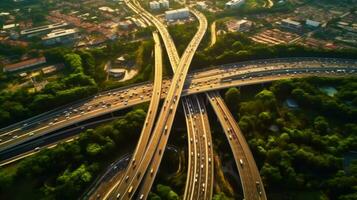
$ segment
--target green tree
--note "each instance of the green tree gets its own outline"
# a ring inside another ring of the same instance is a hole
[[[225,94],[225,100],[228,105],[233,111],[237,111],[238,109],[240,96],[240,92],[237,88],[233,87],[235,88],[229,88]]]
[[[225,193],[221,192],[219,193],[214,195],[212,199],[213,200],[233,200],[233,198],[231,198],[227,197]]]

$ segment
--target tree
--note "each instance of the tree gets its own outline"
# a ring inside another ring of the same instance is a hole
[[[233,111],[237,111],[238,109],[239,102],[240,96],[240,92],[237,88],[233,87],[234,88],[229,88],[227,92],[225,94],[225,100],[228,105]]]
[[[158,193],[161,198],[169,200],[178,200],[179,198],[179,197],[169,186],[161,185],[163,184],[158,184],[156,188]]]
[[[255,96],[255,97],[263,102],[263,103],[267,109],[269,109],[274,106],[275,106],[276,101],[274,93],[268,90],[264,90],[260,92]]]
[[[329,125],[325,118],[321,116],[319,116],[315,118],[314,123],[314,127],[316,131],[320,134],[327,134],[328,128],[329,130]]]
[[[219,193],[214,195],[212,199],[213,200],[233,200],[233,198],[231,198],[227,197],[225,193],[221,192]]]
[[[71,71],[76,73],[83,72],[82,63],[81,57],[77,54],[73,53],[69,53],[65,55],[64,56],[64,62],[67,68],[69,68]]]
[[[159,197],[156,193],[150,192],[148,196],[148,199],[151,200],[161,200],[160,195]]]
[[[282,175],[280,173],[279,169],[276,167],[270,165],[266,163],[265,163],[260,171],[260,173],[269,186],[273,186],[280,183],[282,179]]]
[[[95,156],[102,152],[102,148],[99,144],[95,143],[91,143],[90,145],[89,143],[86,149],[87,153],[92,156]]]

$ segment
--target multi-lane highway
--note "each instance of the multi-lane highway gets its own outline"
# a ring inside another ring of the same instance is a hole
[[[183,106],[186,119],[188,135],[188,165],[187,178],[184,195],[184,199],[211,199],[212,195],[213,183],[213,154],[211,133],[206,110],[201,98],[200,98],[195,95],[187,97],[183,98]]]
[[[239,86],[267,82],[287,78],[294,78],[309,76],[339,76],[354,75],[357,71],[357,61],[353,60],[347,60],[312,58],[301,58],[297,59],[291,59],[267,60],[251,62],[239,63],[216,67],[206,71],[196,72],[189,74],[185,84],[185,88],[182,93],[183,96],[235,86]],[[117,89],[99,94],[90,98],[85,99],[75,104],[66,106],[61,109],[49,112],[35,119],[30,119],[2,129],[0,135],[0,159],[3,160],[6,153],[6,149],[11,149],[11,146],[19,145],[29,140],[37,138],[42,135],[49,133],[64,127],[84,121],[94,116],[99,116],[145,102],[151,100],[152,90],[152,83],[144,83],[134,86]],[[161,99],[165,97],[169,86],[172,83],[168,80],[164,80],[163,82]],[[23,128],[24,124],[29,124],[31,120],[31,127]],[[57,121],[55,125],[47,125],[51,122],[54,122],[57,117]],[[64,120],[69,113],[70,120]],[[82,114],[78,113],[80,110],[86,111]],[[92,112],[86,110],[92,107]],[[12,138],[17,134],[18,138]],[[106,106],[107,103],[112,105]]]
[[[236,122],[229,110],[226,106],[223,100],[217,91],[206,93],[206,94],[223,128],[232,150],[233,154],[240,177],[244,196],[245,199],[256,200],[263,199],[261,200],[267,199],[260,175],[252,154],[247,143]]]
[[[126,177],[130,177],[133,169],[135,169],[136,162],[140,163],[145,150],[149,141],[150,136],[153,128],[160,101],[162,82],[162,49],[159,36],[157,32],[153,32],[153,36],[155,43],[155,70],[154,83],[153,87],[151,100],[145,121],[144,126],[141,133],[138,144],[130,161],[121,180],[121,181],[125,181]],[[109,191],[104,198],[105,200],[110,194],[115,196],[117,196],[116,191],[112,192],[117,186],[120,182],[120,181],[112,187]]]
[[[145,191],[145,193],[138,193],[140,199],[145,199],[150,190],[159,167],[168,138],[174,118],[177,108],[179,99],[181,95],[187,74],[193,55],[205,33],[207,26],[207,22],[204,16],[200,13],[196,11],[191,12],[198,18],[200,25],[198,30],[193,39],[189,44],[184,53],[181,59],[174,75],[166,97],[151,139],[147,149],[146,150],[141,163],[139,163],[134,176],[130,177],[121,183],[116,191],[117,195],[122,199],[131,199],[140,185],[142,179],[144,178],[144,184],[142,184],[141,191]],[[148,171],[148,166],[152,167]]]
[[[186,189],[190,189],[190,199],[210,199],[212,192],[213,170],[213,166],[204,164],[204,162],[213,159],[207,157],[211,156],[211,150],[205,150],[204,146],[206,146],[210,146],[211,142],[208,143],[208,145],[206,140],[202,140],[201,137],[197,137],[197,140],[201,146],[198,151],[194,151],[192,156],[196,161],[198,157],[200,164],[195,166],[196,169],[198,166],[198,171],[195,179],[186,179],[194,181],[193,183],[187,183],[197,187],[190,188],[186,187]],[[180,59],[174,43],[166,28],[162,23],[149,13],[141,8],[140,4],[136,3],[137,9],[134,5],[130,7],[135,11],[139,9],[145,12],[145,16],[157,27],[160,32],[165,44],[171,65],[172,69],[175,73],[178,67]],[[200,130],[204,130],[203,134],[199,134],[202,131],[198,131],[199,136],[200,135],[203,135],[211,140],[211,137],[209,129],[210,129],[207,116],[204,113],[204,117],[196,118],[200,121],[198,123],[204,129],[197,129]],[[184,110],[190,110],[203,106],[196,96],[192,97],[196,103],[193,104],[190,97],[186,103],[183,103]],[[145,195],[149,193],[150,187],[143,187],[145,188],[138,193]],[[150,178],[145,178],[142,185],[150,184]],[[192,132],[191,131],[195,132],[195,130],[189,130],[188,130],[189,137]],[[206,158],[206,160],[199,160],[199,154],[203,159]],[[187,123],[191,122],[188,117],[186,117]],[[207,188],[200,192],[200,187]],[[152,162],[149,168],[151,169],[153,164]],[[189,165],[189,169],[193,166]],[[196,147],[196,143],[194,143],[195,148]],[[199,167],[203,166],[204,169]],[[190,178],[189,174],[187,178]],[[149,183],[145,182],[149,180]],[[189,193],[185,191],[185,194]],[[190,170],[187,172],[190,173]]]

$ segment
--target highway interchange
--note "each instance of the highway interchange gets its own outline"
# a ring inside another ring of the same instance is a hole
[[[207,26],[207,22],[205,18],[201,13],[195,11],[191,11],[198,19],[200,23],[199,28],[193,39],[192,39],[182,56],[176,69],[169,88],[154,130],[148,146],[146,149],[141,161],[137,163],[136,171],[131,177],[125,177],[125,180],[120,183],[119,186],[114,193],[117,199],[131,199],[141,184],[140,192],[138,194],[140,199],[146,199],[150,191],[163,156],[163,152],[166,146],[174,119],[178,104],[192,58],[199,44],[205,33]],[[132,162],[136,162],[136,160],[132,160]]]
[[[188,181],[187,185],[191,185],[194,189],[187,187],[185,189],[190,191],[185,191],[185,195],[190,196],[190,199],[210,199],[212,194],[213,172],[213,166],[208,165],[208,160],[212,159],[207,157],[212,156],[211,151],[204,150],[204,146],[208,144],[199,137],[198,138],[199,144],[203,145],[202,148],[198,148],[199,152],[197,153],[196,151],[192,152],[192,156],[197,160],[196,154],[199,158],[200,152],[202,157],[207,159],[207,165],[201,160],[202,165],[197,165],[197,162],[195,162],[194,169],[198,168],[198,172],[201,172],[196,174],[196,178],[192,179],[187,179]],[[162,22],[152,15],[144,10],[136,1],[135,6],[131,5],[127,5],[135,12],[139,14],[138,10],[145,14],[140,15],[144,18],[147,17],[146,21],[150,21],[156,26],[160,33],[163,39],[171,65],[172,69],[175,73],[178,67],[180,59],[174,43],[165,26]],[[203,107],[202,103],[198,99],[195,95],[192,97],[188,97],[189,100],[183,103],[184,110],[189,110],[189,113],[192,109],[197,109],[197,107]],[[210,126],[209,125],[208,120],[204,120],[205,118],[201,117],[199,118],[201,126],[205,128],[205,130],[209,130]],[[140,193],[145,197],[150,191],[150,187],[145,187]],[[151,185],[153,180],[154,179],[146,178],[142,184],[143,185]],[[207,138],[211,138],[210,131],[204,131],[204,133],[198,135],[206,135],[207,133]],[[194,132],[202,133],[201,131],[197,131],[189,129],[189,136]],[[199,14],[203,19],[205,17],[196,11],[195,12],[196,17],[199,18]],[[186,121],[189,125],[191,117],[186,117]],[[203,187],[202,192],[196,192],[201,188],[199,187]],[[148,167],[153,171],[154,171],[154,167]],[[195,147],[197,141],[193,143]],[[190,168],[187,173],[191,173]],[[195,103],[191,102],[192,99]],[[189,163],[189,169],[191,166]],[[207,193],[209,196],[206,197]],[[126,2],[129,4],[131,2]],[[208,117],[205,115],[206,119]],[[189,145],[193,144],[191,142]],[[206,178],[202,177],[206,176]]]
[[[19,147],[29,141],[63,128],[118,110],[145,102],[150,100],[150,104],[138,144],[121,180],[116,183],[102,198],[107,199],[146,199],[155,180],[167,143],[179,102],[181,102],[184,110],[188,135],[188,168],[184,199],[211,199],[213,191],[213,158],[212,139],[206,109],[202,98],[192,94],[205,92],[220,122],[230,144],[241,180],[245,199],[266,199],[265,190],[252,154],[237,124],[219,94],[215,90],[229,87],[261,83],[287,78],[316,75],[321,76],[339,76],[354,75],[357,71],[357,62],[353,60],[327,59],[315,58],[279,59],[244,62],[220,66],[188,74],[190,64],[194,54],[207,29],[207,22],[203,14],[190,7],[191,12],[199,20],[199,28],[180,59],[172,39],[164,25],[156,18],[142,8],[136,0],[132,2],[126,1],[127,6],[143,18],[149,24],[153,24],[159,32],[152,32],[155,43],[155,79],[153,83],[145,83],[104,92],[93,97],[88,98],[13,125],[0,130],[0,160],[7,160],[5,155],[15,147]],[[162,49],[158,33],[160,33],[166,49],[174,74],[171,80],[162,80]],[[158,114],[160,99],[164,99],[161,110]],[[38,151],[40,147],[36,147],[31,153]],[[186,96],[180,101],[181,96]]]

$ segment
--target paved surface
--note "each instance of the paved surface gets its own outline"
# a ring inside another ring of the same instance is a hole
[[[213,108],[223,128],[232,150],[233,154],[240,177],[244,196],[245,199],[254,200],[258,200],[260,199],[265,200],[267,199],[260,175],[252,154],[248,145],[235,120],[221,97],[217,91],[206,93]]]
[[[187,97],[183,97],[183,106],[185,114],[187,126],[188,136],[188,167],[187,178],[184,195],[184,199],[211,199],[213,190],[213,178],[214,174],[213,163],[213,157],[212,140],[208,118],[205,106],[201,99],[195,95]]]
[[[347,76],[355,74],[357,65],[356,61],[315,58],[311,59],[284,59],[259,61],[233,64],[216,67],[209,70],[190,74],[185,84],[185,88],[182,93],[182,96],[236,86],[240,86],[260,83],[289,78],[294,78],[310,76]],[[143,83],[136,86],[122,88],[99,94],[93,97],[82,100],[77,103],[63,107],[57,110],[48,112],[44,114],[2,129],[0,135],[1,142],[0,145],[0,154],[4,156],[11,147],[16,146],[24,142],[38,138],[43,135],[67,126],[81,122],[96,116],[100,116],[111,112],[149,101],[152,94],[152,84],[148,83]],[[167,92],[168,86],[172,83],[168,80],[164,80],[163,82],[161,99],[165,97]],[[92,106],[92,110],[83,114],[74,113],[74,110],[86,110]],[[102,108],[103,102],[112,103],[113,106]],[[47,124],[53,122],[56,117],[58,121],[52,125]],[[70,119],[66,119],[66,113],[70,113]],[[27,122],[29,127],[22,128]],[[19,137],[14,139],[15,134]]]
[[[132,198],[143,179],[144,184],[142,184],[141,191],[146,191],[138,194],[141,199],[147,198],[148,192],[150,190],[159,167],[167,142],[177,108],[179,99],[181,95],[187,74],[193,55],[199,44],[205,33],[207,26],[207,22],[202,14],[192,10],[192,12],[199,20],[200,26],[196,34],[185,51],[180,61],[168,92],[161,111],[151,139],[148,147],[145,152],[142,162],[137,167],[135,175],[129,178],[129,180],[121,183],[118,188],[117,193],[121,199],[128,199]],[[150,170],[147,169],[151,166]]]
[[[119,189],[115,189],[120,183],[127,182],[129,178],[135,173],[135,169],[136,163],[140,163],[147,147],[154,124],[160,101],[160,97],[162,84],[162,48],[160,43],[160,39],[157,33],[154,31],[153,36],[155,43],[155,77],[152,95],[151,100],[145,122],[139,140],[138,145],[137,145],[132,158],[127,167],[122,178],[122,179],[116,181],[116,183],[110,188],[108,192],[104,197],[104,199],[111,198],[116,198],[119,193]]]

